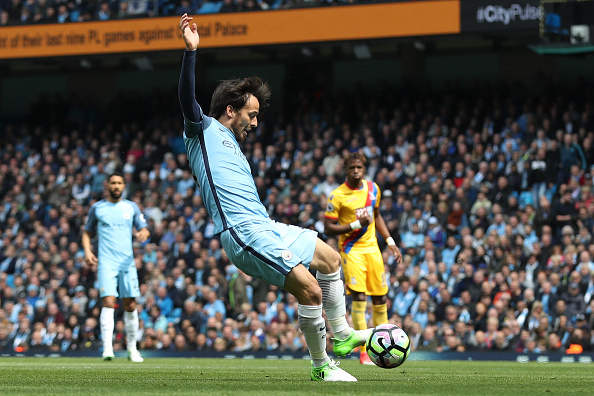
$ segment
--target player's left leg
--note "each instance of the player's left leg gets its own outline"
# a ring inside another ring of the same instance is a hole
[[[368,296],[363,292],[354,292],[351,290],[350,292],[353,298],[352,305],[351,314],[354,330],[362,330],[367,329],[367,321],[366,317],[367,305]],[[370,359],[367,353],[366,349],[366,345],[359,345],[359,359],[361,364],[368,365],[373,365],[373,363]]]
[[[137,336],[139,325],[139,321],[135,298],[140,295],[137,272],[135,268],[120,273],[120,277],[121,293],[125,310],[124,315],[124,321],[126,332],[127,352],[127,356],[130,361],[137,363],[143,362],[144,361],[137,348]]]
[[[322,290],[322,301],[326,315],[334,333],[333,344],[334,353],[338,356],[345,356],[349,354],[358,346],[364,345],[372,329],[358,330],[354,330],[348,326],[346,319],[346,312],[344,284],[340,276],[340,255],[329,246],[318,238],[314,255],[310,267],[317,271],[316,277]]]
[[[372,316],[373,326],[375,327],[379,325],[388,323],[387,306],[387,295],[381,296],[372,296],[372,301],[373,307]]]
[[[349,252],[351,253],[340,252],[347,294],[350,294],[352,298],[351,316],[353,324],[354,330],[364,330],[368,328],[367,319],[367,304],[368,300],[367,291],[368,282],[367,277],[368,262],[370,257],[368,254],[359,252]],[[359,347],[359,356],[361,364],[373,364],[367,354],[365,344]]]

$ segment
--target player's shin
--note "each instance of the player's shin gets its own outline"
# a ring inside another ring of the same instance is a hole
[[[321,288],[322,292],[322,300],[324,309],[329,322],[332,328],[335,338],[341,339],[345,339],[350,336],[352,329],[349,327],[345,317],[346,312],[343,281],[341,280],[339,271],[329,274],[323,274],[318,271],[316,277]]]
[[[367,329],[366,313],[367,305],[367,301],[353,301],[352,304],[351,314],[353,323],[353,327],[357,330],[362,330]],[[365,346],[361,344],[360,349],[364,353]]]
[[[137,344],[137,333],[139,325],[138,312],[135,310],[131,312],[125,311],[124,314],[124,320],[126,331],[127,350],[137,350],[136,342]]]
[[[386,303],[382,304],[373,305],[373,311],[372,316],[373,326],[375,327],[381,324],[383,324],[388,323],[387,304]]]
[[[103,354],[104,358],[109,356],[113,357],[113,345],[112,341],[114,329],[114,308],[102,307],[100,315],[100,324],[101,334],[103,346]]]
[[[325,322],[322,316],[322,305],[304,305],[298,304],[298,314],[299,326],[305,338],[310,354],[312,358],[314,367],[319,367],[330,361],[326,352],[326,329]]]

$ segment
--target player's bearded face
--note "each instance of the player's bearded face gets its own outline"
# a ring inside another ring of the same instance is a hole
[[[256,97],[250,96],[245,106],[239,111],[235,113],[231,125],[231,129],[239,143],[244,142],[247,138],[248,132],[257,127],[257,116],[259,112],[259,102]]]
[[[109,181],[109,194],[112,199],[118,199],[121,197],[123,190],[125,186],[123,178],[122,178],[118,176],[112,176],[112,177]]]

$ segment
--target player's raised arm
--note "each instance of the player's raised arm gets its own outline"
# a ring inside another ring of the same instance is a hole
[[[178,91],[179,99],[183,114],[186,119],[191,122],[198,123],[202,121],[203,115],[202,111],[195,97],[195,72],[196,50],[199,44],[199,36],[196,23],[191,23],[193,18],[189,17],[186,13],[181,17],[179,25],[186,47],[184,54],[180,76]],[[196,131],[192,128],[186,128],[186,137],[190,134],[195,135]],[[193,129],[193,133],[189,132],[189,129]]]

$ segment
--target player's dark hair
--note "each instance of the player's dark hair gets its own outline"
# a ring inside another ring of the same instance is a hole
[[[210,111],[209,116],[217,119],[225,113],[228,105],[232,106],[236,111],[240,111],[247,103],[251,95],[257,98],[261,109],[267,107],[267,102],[271,94],[270,85],[259,77],[249,77],[242,79],[234,79],[221,81],[215,90],[212,96]]]
[[[125,180],[124,175],[122,172],[118,171],[114,171],[114,172],[110,174],[107,178],[108,184],[109,182],[113,176],[118,176]]]
[[[352,161],[356,161],[358,160],[362,162],[363,166],[366,166],[367,161],[366,156],[358,152],[354,152],[347,155],[344,160],[344,167],[347,168]]]

